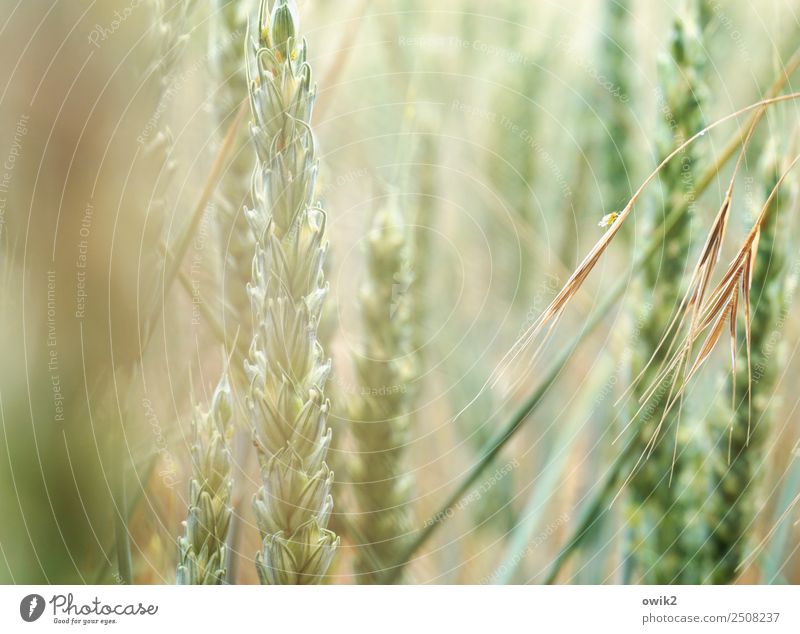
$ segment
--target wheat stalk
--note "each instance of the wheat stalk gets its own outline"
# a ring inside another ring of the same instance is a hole
[[[492,224],[489,229],[495,233],[487,238],[496,243],[508,242],[535,231],[536,211],[531,202],[536,196],[534,185],[540,177],[538,166],[539,157],[536,151],[532,151],[530,141],[517,130],[529,130],[531,135],[540,135],[540,118],[533,95],[542,90],[545,79],[543,70],[547,61],[544,55],[539,55],[535,65],[511,66],[498,81],[498,88],[493,96],[492,110],[503,115],[501,120],[519,128],[510,129],[504,125],[494,126],[491,142],[497,148],[487,155],[486,174],[493,190],[502,201],[511,218],[504,222]],[[519,267],[520,277],[524,284],[522,293],[514,293],[514,302],[524,302],[535,280],[534,264],[536,256],[535,245],[530,241],[525,239],[520,256],[512,249],[502,251],[498,257],[508,258],[508,262],[498,262],[500,266]]]
[[[246,213],[256,241],[250,290],[255,328],[246,369],[250,380],[249,405],[263,483],[253,503],[263,546],[255,561],[261,583],[286,584],[321,582],[340,540],[326,528],[333,504],[330,492],[334,478],[325,461],[331,438],[327,417],[330,407],[323,390],[331,370],[316,335],[321,309],[328,290],[323,280],[323,265],[326,252],[324,211],[311,205],[317,174],[314,137],[309,126],[315,93],[306,56],[306,42],[298,37],[299,19],[294,1],[277,0],[270,13],[267,0],[262,0],[257,23],[248,30],[248,75],[252,116],[251,133],[257,156],[252,189],[253,208]]]
[[[189,39],[188,28],[188,18],[194,4],[193,0],[176,0],[167,7],[165,0],[153,0],[153,9],[155,13],[155,28],[153,33],[154,45],[154,55],[148,75],[157,85],[156,93],[159,108],[169,94],[170,83]],[[150,209],[163,215],[167,205],[165,199],[167,189],[174,170],[174,165],[171,159],[174,143],[169,126],[163,125],[152,138],[142,136],[146,143],[145,150],[149,160],[155,160],[163,172],[159,175],[158,186]]]
[[[212,15],[210,45],[213,75],[217,88],[213,105],[213,115],[219,131],[223,132],[233,118],[234,127],[230,141],[231,160],[227,164],[216,191],[217,221],[223,270],[222,276],[223,322],[220,328],[221,339],[227,349],[235,342],[232,352],[232,367],[242,370],[252,338],[252,319],[247,285],[250,279],[255,242],[250,231],[243,209],[251,204],[249,194],[253,163],[246,126],[240,125],[243,119],[238,115],[247,99],[247,91],[244,37],[249,19],[256,5],[254,0],[215,0]],[[232,443],[236,462],[246,468],[249,445],[245,430],[238,430]],[[229,534],[229,549],[235,554],[240,527],[242,496],[236,495],[236,512]],[[248,389],[243,371],[232,374],[237,399]],[[235,555],[230,558],[227,575],[229,581],[236,576],[238,559]],[[226,139],[223,135],[220,140],[220,147],[225,147]]]
[[[366,338],[362,352],[356,359],[357,371],[362,388],[360,396],[351,402],[352,433],[359,450],[350,470],[360,506],[359,531],[371,553],[359,555],[355,565],[361,583],[373,582],[381,571],[373,564],[393,563],[411,529],[410,496],[413,482],[407,473],[404,456],[409,442],[410,414],[413,393],[409,385],[416,373],[410,347],[412,332],[410,321],[409,291],[412,284],[409,253],[410,237],[397,194],[392,192],[374,217],[367,241],[366,266],[367,276],[360,293],[362,319]]]
[[[604,4],[604,37],[602,49],[602,59],[604,63],[604,75],[608,80],[608,94],[604,95],[607,113],[604,118],[607,123],[604,140],[604,172],[607,198],[611,207],[617,209],[629,199],[632,193],[631,175],[630,171],[635,164],[631,156],[632,115],[630,101],[632,93],[631,84],[632,63],[629,56],[631,27],[630,10],[628,0],[607,0]]]
[[[180,559],[177,570],[177,583],[181,585],[216,585],[224,583],[227,559],[226,539],[232,515],[231,502],[232,477],[231,472],[231,455],[228,442],[233,430],[234,408],[227,375],[224,375],[215,391],[209,411],[204,411],[197,405],[194,410],[193,419],[194,442],[191,450],[193,470],[193,476],[190,482],[190,493],[188,517],[184,524],[186,533],[178,539]]]
[[[247,147],[247,135],[244,127],[237,129],[231,151],[232,157],[220,182],[216,198],[219,205],[218,220],[224,268],[223,290],[226,310],[226,339],[238,341],[234,363],[239,366],[246,357],[252,336],[250,318],[250,301],[247,291],[247,284],[250,279],[254,241],[242,208],[250,204],[249,187],[253,166],[252,154]],[[211,32],[213,72],[218,86],[214,101],[214,115],[220,130],[247,98],[244,48],[239,33],[244,33],[255,6],[255,0],[216,0]]]
[[[642,453],[648,454],[630,481],[630,520],[633,526],[633,559],[644,575],[644,581],[655,582],[672,578],[684,563],[671,548],[678,527],[674,515],[669,512],[675,501],[675,489],[662,485],[672,470],[681,468],[674,461],[672,443],[657,442],[663,434],[677,427],[677,415],[665,416],[667,401],[655,390],[644,399],[645,393],[654,386],[662,390],[669,377],[656,378],[667,348],[661,345],[664,331],[680,298],[686,255],[691,245],[691,213],[687,214],[664,235],[664,258],[650,261],[644,271],[644,285],[653,292],[646,302],[655,310],[643,326],[638,350],[646,356],[637,360],[637,374],[646,366],[634,391],[635,396],[648,402],[648,409],[636,414],[642,418],[636,428]],[[666,115],[660,128],[659,151],[663,157],[675,146],[704,128],[702,111],[706,89],[704,75],[707,57],[703,17],[703,0],[692,0],[683,4],[672,28],[668,58],[662,62],[662,86]],[[671,204],[676,200],[687,201],[690,212],[694,202],[698,158],[694,145],[665,167],[661,177],[665,199]],[[659,217],[652,213],[650,221],[654,231],[658,231]],[[655,349],[655,357],[646,362]]]
[[[169,125],[161,123],[160,117],[170,93],[170,83],[189,40],[189,17],[195,5],[194,0],[175,0],[168,5],[164,0],[152,0],[152,8],[154,12],[155,26],[151,35],[153,39],[153,58],[148,71],[148,79],[156,84],[156,106],[152,117],[140,138],[147,163],[158,169],[157,179],[149,202],[148,217],[154,219],[157,230],[156,238],[161,241],[165,240],[164,231],[168,207],[168,194],[176,168],[174,158],[174,140]],[[161,302],[165,290],[155,285],[144,289],[149,316],[143,327],[145,338],[149,338],[160,316]],[[150,125],[159,127],[153,135],[149,129]],[[164,252],[155,251],[160,257]],[[166,265],[165,269],[169,273],[170,267]]]
[[[423,135],[420,145],[420,173],[418,179],[418,195],[416,199],[412,233],[414,270],[414,278],[411,288],[411,300],[412,348],[421,368],[425,365],[425,353],[428,319],[431,308],[428,296],[431,290],[431,271],[434,254],[432,235],[436,228],[437,189],[435,177],[437,170],[438,155],[435,140],[430,132]],[[424,386],[418,385],[419,390]]]
[[[153,0],[150,7],[155,28],[151,30],[152,42],[151,60],[147,69],[145,83],[152,87],[156,100],[153,117],[154,121],[169,90],[169,81],[188,40],[187,28],[189,12],[193,5],[193,0],[176,0],[168,10],[163,0]],[[174,142],[168,126],[164,125],[150,138],[140,137],[143,155],[147,164],[157,169],[153,191],[149,200],[142,198],[141,203],[147,210],[146,217],[154,219],[154,234],[157,240],[162,238],[166,216],[168,188],[175,170],[174,162],[172,157]],[[115,546],[117,557],[119,578],[125,583],[131,584],[133,580],[129,533],[127,525],[128,507],[124,461],[118,456],[114,456],[111,478],[113,496],[116,509],[114,516],[115,528]],[[147,315],[141,326],[145,345],[152,335],[161,304],[156,283],[142,289],[143,301]],[[98,392],[105,392],[110,376],[116,376],[112,373],[104,376],[101,381]],[[132,366],[141,363],[141,351],[144,346],[140,344],[139,353],[132,361]],[[151,262],[141,268],[156,270],[161,262]],[[133,376],[133,368],[129,366],[123,374],[127,377]],[[153,253],[161,255],[159,251],[148,251],[148,258]],[[115,444],[121,442],[122,438],[115,438]],[[118,446],[115,451],[122,451]]]

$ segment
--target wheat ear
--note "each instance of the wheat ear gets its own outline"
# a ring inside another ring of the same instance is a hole
[[[177,583],[181,585],[220,585],[225,577],[227,554],[226,540],[231,518],[231,457],[228,441],[233,430],[233,402],[226,374],[217,386],[208,413],[196,406],[193,415],[194,442],[191,450],[193,475],[190,483],[190,493],[188,517],[184,523],[185,533],[178,541],[180,558],[177,570]]]
[[[254,241],[242,208],[250,204],[249,193],[253,164],[252,152],[246,146],[248,141],[245,127],[236,131],[231,157],[217,191],[219,231],[225,273],[223,282],[226,322],[226,338],[233,341],[235,332],[237,344],[234,361],[240,364],[247,357],[251,336],[250,300],[247,291],[247,284],[250,279]],[[224,132],[227,123],[247,98],[244,50],[242,40],[252,11],[256,5],[255,0],[215,0],[211,34],[212,65],[217,87],[214,102],[215,123]]]
[[[633,390],[638,399],[648,400],[646,408],[636,414],[640,419],[635,426],[641,455],[646,455],[630,480],[629,512],[633,534],[633,560],[647,583],[665,583],[671,581],[684,565],[674,547],[675,535],[681,530],[675,514],[669,512],[675,503],[675,489],[667,485],[672,473],[680,470],[680,462],[674,462],[674,436],[678,422],[677,411],[665,416],[667,401],[663,393],[668,387],[669,377],[665,377],[658,383],[665,388],[646,395],[645,391],[651,389],[667,351],[662,340],[676,306],[680,303],[686,255],[691,245],[691,221],[698,160],[696,146],[692,145],[665,167],[661,175],[664,198],[667,204],[688,203],[689,211],[664,235],[664,258],[650,260],[644,270],[644,285],[653,293],[641,303],[654,307],[653,312],[643,325],[634,375],[646,368]],[[703,0],[691,0],[682,4],[670,36],[669,57],[661,63],[664,118],[660,127],[658,150],[663,155],[704,128],[702,109],[706,90],[704,76],[707,54],[704,36]],[[650,220],[653,231],[659,231],[660,217],[654,204]]]
[[[367,240],[366,263],[367,276],[360,293],[362,319],[366,337],[362,353],[355,359],[362,392],[351,403],[352,434],[360,450],[350,470],[360,508],[359,531],[370,553],[361,553],[355,565],[361,583],[374,582],[381,571],[376,565],[394,563],[411,528],[410,503],[412,481],[407,472],[405,456],[409,442],[411,400],[413,392],[408,385],[416,374],[411,354],[410,298],[411,278],[409,249],[411,236],[397,196],[393,193],[376,213]]]
[[[258,157],[252,184],[253,208],[246,212],[256,243],[249,289],[254,317],[254,333],[246,369],[250,383],[248,400],[262,483],[253,503],[263,545],[255,560],[261,583],[292,584],[321,582],[340,540],[326,528],[333,504],[330,492],[334,478],[325,461],[332,435],[326,421],[330,407],[323,391],[331,370],[316,335],[321,311],[328,289],[323,278],[323,265],[327,248],[325,240],[325,213],[311,202],[318,170],[310,122],[315,93],[307,58],[306,42],[298,37],[299,19],[294,1],[277,0],[270,11],[267,0],[262,0],[257,21],[248,28],[248,77],[252,115],[251,136]]]
[[[604,19],[605,25],[601,59],[610,87],[608,94],[604,95],[606,112],[607,130],[604,140],[603,165],[606,184],[605,194],[609,205],[616,209],[624,205],[631,197],[635,175],[630,174],[636,164],[631,155],[632,119],[632,104],[629,103],[633,94],[631,89],[633,65],[630,56],[632,27],[631,10],[629,0],[607,0],[604,4]]]

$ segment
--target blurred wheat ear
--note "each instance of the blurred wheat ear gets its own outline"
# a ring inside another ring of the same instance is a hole
[[[256,20],[251,21],[248,33],[248,75],[252,115],[251,136],[258,157],[252,183],[253,208],[246,213],[256,244],[249,290],[254,318],[254,332],[246,368],[250,383],[248,400],[262,483],[253,503],[262,544],[255,563],[261,583],[273,584],[319,583],[323,580],[340,541],[327,527],[333,504],[331,493],[333,474],[325,462],[332,435],[326,421],[331,406],[324,394],[331,366],[318,340],[317,330],[328,287],[324,281],[323,268],[327,250],[325,212],[312,204],[317,174],[316,146],[310,124],[315,95],[305,41],[300,37],[297,7],[293,1],[277,0],[272,7],[263,0]]]
[[[668,231],[663,231],[661,206],[652,204],[649,222],[652,232],[663,236],[663,258],[651,260],[645,268],[640,303],[653,307],[642,328],[640,341],[636,342],[638,355],[634,360],[633,376],[640,375],[632,392],[645,406],[634,414],[640,454],[645,455],[630,478],[628,515],[632,526],[632,558],[644,581],[658,583],[671,581],[684,563],[672,548],[677,526],[671,509],[675,502],[675,491],[667,485],[673,470],[679,471],[682,465],[674,463],[672,435],[677,433],[678,412],[670,412],[663,391],[668,389],[671,376],[659,374],[668,350],[663,338],[675,335],[669,331],[671,317],[681,298],[683,276],[692,240],[692,214],[687,213]],[[661,61],[661,91],[664,116],[659,129],[658,150],[665,157],[674,147],[704,129],[703,111],[707,91],[705,75],[708,53],[705,0],[686,0],[680,4],[670,35],[668,53]],[[683,151],[661,174],[663,199],[668,206],[678,200],[686,201],[690,209],[696,205],[696,186],[699,156],[697,146],[693,145]]]
[[[156,0],[151,8],[153,25],[150,31],[151,61],[145,75],[145,83],[155,98],[154,113],[163,107],[173,73],[177,67],[187,43],[190,13],[194,4],[192,0],[176,0],[168,9],[162,0]],[[146,211],[145,217],[153,219],[146,239],[158,244],[162,242],[169,204],[170,186],[175,167],[174,160],[174,140],[168,125],[161,124],[161,129],[157,129],[158,117],[153,114],[154,128],[141,138],[145,163],[153,172],[149,176],[155,186],[149,196],[137,200]],[[126,583],[133,583],[133,564],[130,546],[130,534],[127,524],[130,506],[127,499],[125,463],[121,456],[114,456],[112,460],[115,504],[115,549],[117,556],[119,578]],[[141,267],[154,278],[139,287],[143,296],[145,320],[140,326],[139,348],[124,362],[128,370],[140,364],[142,352],[154,331],[160,315],[161,304],[157,291],[162,290],[155,282],[156,272],[163,266],[159,249],[148,249]],[[114,372],[101,375],[99,392],[101,396],[108,388],[107,383]],[[128,398],[132,392],[133,377],[138,373],[125,371],[124,375],[130,379],[127,388]],[[124,438],[118,437],[117,442],[121,449]]]
[[[217,335],[227,350],[232,347],[231,378],[234,401],[243,408],[248,385],[243,369],[252,337],[252,317],[247,287],[250,277],[255,242],[249,228],[243,209],[251,204],[249,193],[254,161],[243,116],[238,116],[248,98],[245,52],[245,36],[249,19],[256,7],[256,0],[215,0],[212,7],[209,41],[214,98],[212,104],[213,121],[217,127],[220,149],[226,146],[226,137],[230,134],[230,159],[226,164],[216,192],[217,213],[216,218],[222,269],[221,277],[222,319]],[[232,583],[237,577],[239,560],[237,556],[244,496],[234,491],[234,512],[228,538],[229,559],[227,569],[227,582]],[[231,443],[234,462],[243,472],[247,471],[250,448],[249,428],[236,426]],[[222,135],[232,124],[233,131]]]
[[[247,355],[252,335],[250,301],[247,292],[247,284],[250,279],[254,241],[242,209],[250,204],[249,191],[253,165],[253,153],[248,146],[246,128],[242,127],[236,130],[231,153],[231,159],[226,166],[215,199],[219,206],[218,220],[223,269],[222,287],[225,306],[225,338],[228,345],[235,339],[238,343],[233,363],[240,366]],[[256,6],[255,0],[215,0],[211,31],[212,71],[216,90],[213,105],[214,120],[220,130],[224,130],[248,95],[245,67],[244,43],[248,20]]]
[[[366,337],[361,353],[355,358],[361,391],[350,403],[351,429],[359,450],[350,468],[360,512],[359,533],[367,543],[362,546],[372,552],[358,556],[355,566],[360,584],[374,582],[383,565],[392,563],[401,551],[411,528],[410,504],[413,481],[407,470],[405,455],[410,438],[409,429],[413,391],[410,384],[416,374],[410,345],[412,336],[409,301],[412,279],[409,229],[396,192],[392,192],[376,211],[366,242],[366,278],[360,293],[362,320]]]
[[[606,197],[613,209],[619,209],[631,196],[637,162],[634,156],[632,141],[634,125],[632,100],[636,94],[632,91],[634,66],[630,56],[633,49],[630,43],[632,31],[631,4],[628,0],[605,0],[604,5],[604,24],[602,58],[605,73],[612,89],[604,96],[607,126],[608,130],[604,137],[603,162]]]
[[[232,488],[231,459],[229,440],[233,431],[234,405],[228,379],[225,373],[214,393],[210,409],[206,412],[199,407],[195,407],[192,424],[194,437],[194,443],[191,450],[193,474],[190,484],[188,519],[184,522],[185,533],[178,541],[180,558],[177,570],[177,585],[219,585],[225,580],[228,555],[226,542],[232,514],[230,501]]]

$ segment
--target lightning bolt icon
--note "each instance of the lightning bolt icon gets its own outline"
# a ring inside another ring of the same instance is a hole
[[[33,613],[37,606],[38,600],[35,596],[31,598],[29,609],[29,618]]]

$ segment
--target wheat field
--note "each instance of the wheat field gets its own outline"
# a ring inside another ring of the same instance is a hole
[[[800,5],[794,1],[470,0],[120,0],[42,3],[0,0],[0,584],[794,584],[800,582],[800,468],[798,254]]]

